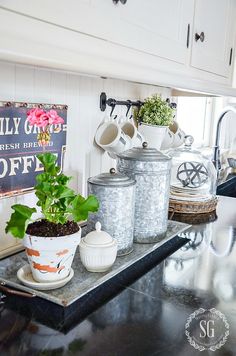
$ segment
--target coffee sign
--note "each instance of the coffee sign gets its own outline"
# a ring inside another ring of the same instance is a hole
[[[43,170],[42,166],[36,156],[38,153],[47,152],[52,152],[58,156],[58,163],[62,168],[63,162],[63,158],[66,146],[67,108],[65,105],[41,105],[42,108],[46,110],[54,109],[64,120],[63,124],[52,125],[50,129],[51,135],[51,139],[48,145],[43,148],[38,142],[37,135],[40,129],[35,126],[30,126],[28,121],[26,120],[28,111],[33,108],[38,107],[38,104],[6,103],[0,103],[0,198],[19,194],[32,189],[35,184],[35,176]]]

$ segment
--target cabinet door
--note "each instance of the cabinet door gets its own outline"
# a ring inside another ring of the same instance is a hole
[[[181,63],[187,62],[188,46],[189,25],[192,21],[193,17],[194,4],[194,0],[150,0],[146,1],[140,0],[128,0],[125,5],[120,4],[114,5],[112,0],[92,0],[92,4],[101,18],[105,19],[100,25],[101,36],[109,40],[131,48],[137,49],[144,52],[155,55]]]
[[[233,25],[234,5],[233,0],[196,0],[194,25],[192,46],[191,65],[196,68],[226,77],[230,76],[233,53],[234,32]],[[199,39],[195,38],[196,34],[200,35],[201,33],[205,34]]]
[[[150,0],[146,1],[140,0],[128,0],[124,6],[119,2],[116,6],[112,0],[39,0],[0,0],[0,6],[38,19],[82,33],[117,44],[181,63],[187,62],[188,51],[187,47],[188,25],[192,22],[193,16],[194,0]]]

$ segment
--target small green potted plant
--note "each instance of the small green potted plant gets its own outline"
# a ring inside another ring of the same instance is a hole
[[[86,199],[76,193],[67,185],[71,178],[60,172],[61,168],[56,164],[57,156],[49,152],[37,154],[37,158],[44,167],[44,172],[36,176],[35,194],[38,200],[36,204],[40,211],[42,217],[38,219],[31,218],[37,211],[35,207],[30,207],[20,204],[16,204],[12,206],[13,211],[5,229],[6,233],[10,233],[15,237],[21,239],[26,251],[31,269],[33,277],[37,282],[54,282],[67,278],[71,270],[71,266],[77,246],[80,242],[81,236],[81,229],[78,224],[79,221],[86,220],[89,212],[97,212],[99,205],[97,198],[91,195]],[[28,121],[33,120],[33,124],[43,129],[37,136],[45,148],[50,139],[49,129],[50,125],[58,123],[59,119],[54,110],[50,122],[48,118],[52,114],[43,113],[38,109],[34,109],[35,112],[30,111],[28,115]],[[42,126],[43,120],[47,121]]]
[[[148,143],[150,147],[154,147],[160,149],[163,140],[167,131],[168,126],[172,123],[173,119],[174,111],[169,102],[161,98],[161,95],[155,94],[147,98],[146,98],[144,103],[141,107],[138,113],[138,120],[139,124],[138,128]]]

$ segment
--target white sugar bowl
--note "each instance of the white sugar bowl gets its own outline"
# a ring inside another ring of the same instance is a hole
[[[82,263],[87,270],[91,272],[104,272],[108,270],[114,263],[116,259],[117,253],[117,243],[115,239],[110,236],[107,232],[101,230],[101,225],[98,221],[95,226],[96,230],[89,233],[81,240],[79,247],[80,252],[80,256]]]

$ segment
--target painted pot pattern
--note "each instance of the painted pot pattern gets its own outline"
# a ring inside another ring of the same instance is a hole
[[[71,235],[62,236],[58,237],[40,237],[28,235],[24,236],[23,242],[30,266],[32,271],[33,277],[37,282],[48,282],[61,280],[65,278],[69,275],[71,268],[76,249],[80,242],[81,238],[81,228],[79,231]]]

